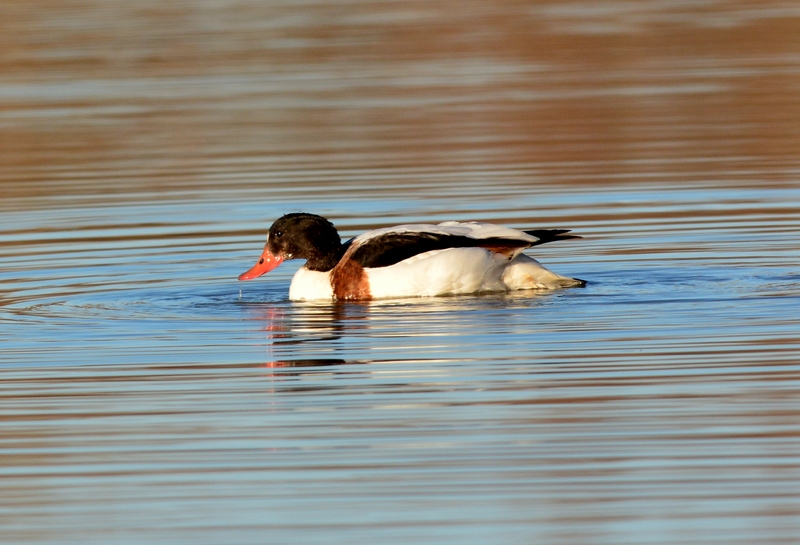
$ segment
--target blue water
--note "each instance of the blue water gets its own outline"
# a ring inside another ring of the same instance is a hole
[[[520,3],[460,4],[281,2],[135,4],[94,0],[84,6],[23,3],[4,6],[0,85],[0,542],[13,544],[238,543],[359,543],[752,544],[797,542],[800,531],[800,185],[798,93],[800,64],[793,48],[799,12],[786,4]],[[568,228],[585,238],[537,247],[529,253],[559,273],[589,280],[584,289],[336,304],[289,302],[287,289],[299,262],[289,262],[252,283],[235,280],[259,256],[269,224],[284,213],[302,210],[330,217],[345,237],[396,223],[480,220],[521,228]]]
[[[586,238],[541,248],[535,255],[557,270],[590,280],[586,288],[548,292],[383,301],[363,304],[296,304],[286,298],[294,266],[287,264],[257,282],[239,283],[234,278],[258,255],[268,221],[262,207],[227,194],[227,202],[196,200],[17,212],[4,259],[2,322],[2,533],[8,542],[363,542],[679,542],[684,539],[731,543],[783,538],[796,530],[800,472],[797,398],[800,384],[800,279],[794,269],[796,216],[783,213],[783,203],[800,197],[795,189],[727,191],[715,187],[714,215],[696,214],[691,224],[677,216],[705,198],[706,190],[663,190],[643,186],[602,192],[567,192],[572,206],[548,210],[544,224],[573,227]],[[356,217],[339,222],[348,236],[351,225],[382,226],[382,200],[329,204],[334,219],[346,209]],[[515,218],[533,207],[522,193],[490,214],[507,215],[509,225],[532,226]],[[401,221],[417,221],[431,200],[410,198],[393,210]],[[578,219],[592,208],[609,216],[603,221]],[[456,205],[452,217],[474,218]],[[528,200],[558,200],[541,192]]]

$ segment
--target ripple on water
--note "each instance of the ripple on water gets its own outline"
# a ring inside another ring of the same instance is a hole
[[[3,23],[0,89],[0,408],[0,542],[14,543],[555,543],[794,543],[800,533],[800,279],[796,37],[798,9],[786,3],[652,2],[467,2],[454,6],[435,2],[200,2],[88,2],[71,4],[5,2]],[[586,289],[345,304],[297,304],[287,301],[290,263],[251,284],[234,280],[257,259],[269,223],[284,213],[302,210],[331,217],[347,238],[364,230],[399,223],[475,219],[531,228],[570,228],[585,238],[531,252],[554,270],[589,280]]]

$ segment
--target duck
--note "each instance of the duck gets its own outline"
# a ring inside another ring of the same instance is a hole
[[[304,259],[305,263],[294,275],[289,290],[289,300],[296,301],[331,300],[342,301],[366,301],[377,299],[436,296],[529,290],[543,290],[586,286],[586,281],[556,274],[522,251],[528,248],[556,241],[581,238],[565,229],[518,230],[490,223],[449,221],[437,224],[408,224],[371,230],[343,243],[335,226],[322,216],[302,212],[283,215],[271,225],[263,252],[255,265],[237,277],[242,281],[252,280],[273,270],[286,260]]]

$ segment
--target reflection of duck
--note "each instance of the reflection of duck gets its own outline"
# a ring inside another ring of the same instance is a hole
[[[436,225],[428,224],[403,225],[370,231],[342,244],[338,232],[330,222],[320,216],[304,213],[292,213],[279,218],[270,228],[267,243],[259,261],[251,269],[239,276],[239,280],[250,280],[272,270],[285,260],[306,259],[306,264],[294,275],[289,292],[291,300],[367,300],[375,298],[426,296],[583,286],[585,281],[561,276],[546,269],[535,260],[521,253],[525,248],[558,240],[578,238],[567,230],[535,230],[521,231],[492,224],[447,222]]]

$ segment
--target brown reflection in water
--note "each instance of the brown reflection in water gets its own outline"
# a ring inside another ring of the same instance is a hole
[[[132,4],[111,0],[72,4],[44,0],[5,4],[0,35],[0,200],[59,194],[154,192],[200,189],[224,184],[243,188],[281,182],[289,172],[375,168],[439,168],[457,173],[479,166],[557,165],[558,182],[604,183],[655,178],[662,181],[719,179],[721,167],[742,186],[786,179],[797,165],[796,150],[800,148],[800,58],[800,11],[785,2],[742,2],[730,4],[582,2],[476,2],[416,1],[333,4],[284,2],[221,4],[183,2]],[[552,182],[545,170],[535,183]]]
[[[293,360],[273,361],[265,363],[263,366],[269,368],[295,368],[318,367],[326,367],[357,363],[367,363],[365,362],[349,362],[343,359],[313,359]]]

